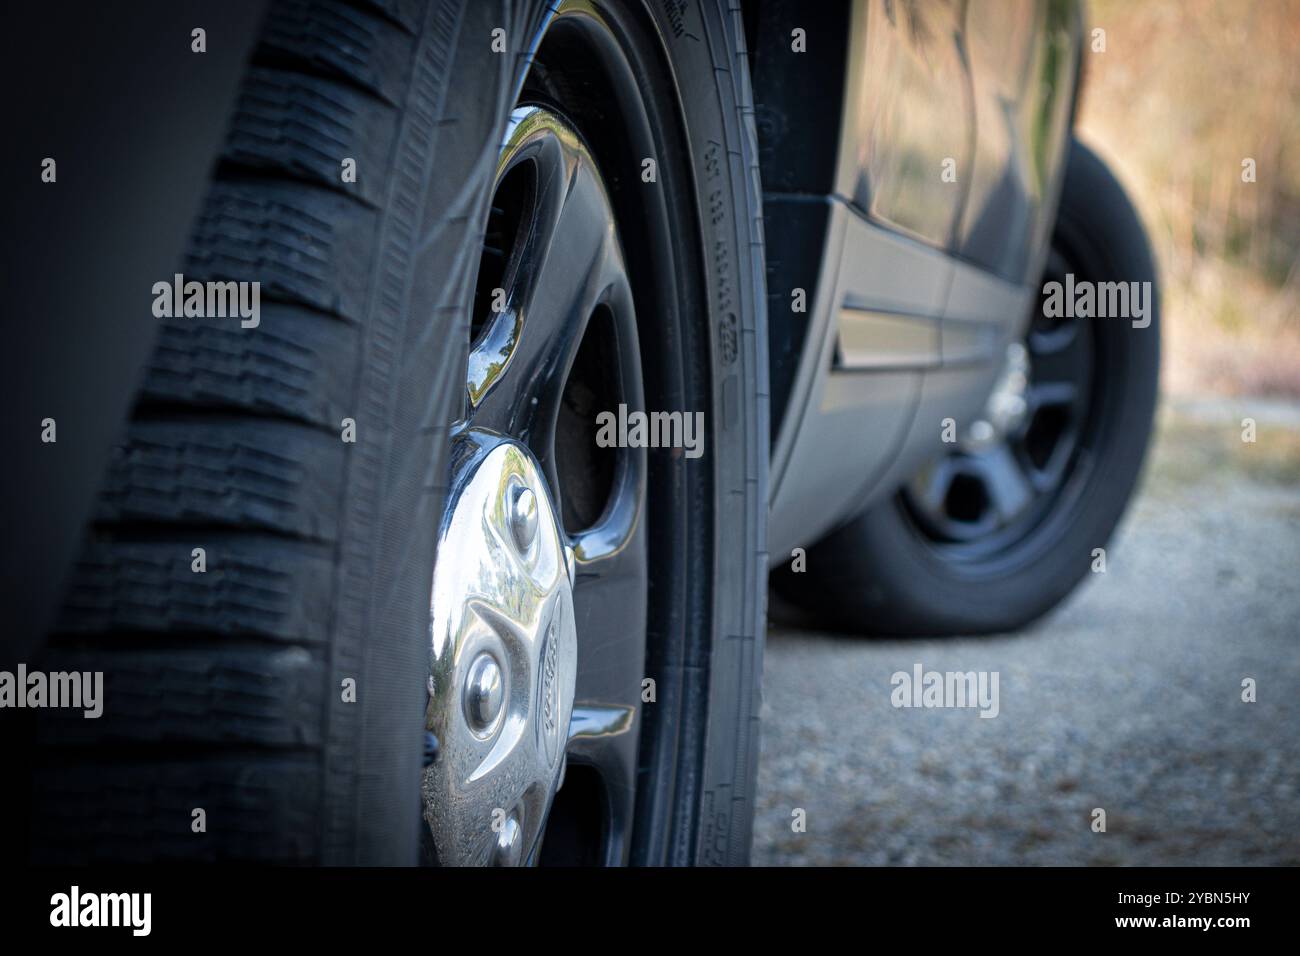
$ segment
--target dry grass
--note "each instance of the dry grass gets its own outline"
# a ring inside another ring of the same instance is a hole
[[[1243,478],[1268,487],[1294,488],[1300,480],[1300,429],[1280,423],[1261,422],[1255,442],[1242,441],[1240,419],[1201,416],[1184,414],[1175,406],[1166,402],[1157,421],[1157,432],[1147,479],[1157,489],[1191,486],[1202,487],[1207,483],[1231,484]]]
[[[1089,7],[1091,26],[1106,29],[1106,52],[1086,52],[1086,85],[1080,134],[1112,163],[1139,206],[1155,245],[1165,287],[1165,388],[1175,394],[1213,392],[1300,398],[1300,19],[1300,0],[1094,0]],[[1242,182],[1242,160],[1255,159],[1256,183]]]

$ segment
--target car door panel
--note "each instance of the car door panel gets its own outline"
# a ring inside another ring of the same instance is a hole
[[[855,4],[852,15],[853,44],[846,84],[846,109],[836,190],[874,221],[944,249],[950,245],[960,220],[964,186],[976,143],[968,73],[960,41],[964,0],[872,0]]]
[[[954,249],[957,256],[1012,282],[1033,281],[1034,251],[1042,242],[1054,208],[1053,196],[1068,131],[1081,27],[1079,4],[1072,0],[982,0],[967,7],[963,32],[970,62],[976,135],[969,189]]]
[[[911,428],[926,369],[941,366],[939,323],[952,270],[952,260],[940,251],[871,222],[843,200],[832,200],[827,249],[839,251],[823,268],[809,338],[792,393],[792,411],[778,437],[771,470],[772,502],[769,542],[773,560],[782,560],[793,547],[810,545],[844,515],[853,513],[896,459]]]
[[[1032,289],[1022,284],[1005,281],[965,262],[954,262],[940,326],[942,365],[946,366],[1000,362],[1008,343],[1022,335],[1028,321]]]

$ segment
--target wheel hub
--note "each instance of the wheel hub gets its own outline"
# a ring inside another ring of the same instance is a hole
[[[1024,423],[1028,412],[1027,392],[1030,372],[1030,361],[1028,351],[1020,341],[1008,343],[1002,369],[987,400],[981,417],[972,423],[963,439],[963,449],[969,452],[978,452],[1002,441]]]
[[[425,815],[443,865],[515,864],[531,862],[554,795],[563,780],[565,747],[573,708],[578,653],[569,556],[542,473],[529,450],[516,441],[480,431],[469,431],[456,440],[453,477],[439,538],[432,600],[430,697],[425,722],[439,742],[438,759],[427,769],[424,782]]]

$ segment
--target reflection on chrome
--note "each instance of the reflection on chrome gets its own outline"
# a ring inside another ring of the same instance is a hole
[[[425,726],[439,741],[439,753],[424,777],[425,815],[442,865],[531,863],[554,794],[562,781],[576,681],[577,645],[569,558],[545,481],[529,450],[514,441],[472,429],[459,436],[453,456],[453,479],[439,535],[431,611],[431,691]]]

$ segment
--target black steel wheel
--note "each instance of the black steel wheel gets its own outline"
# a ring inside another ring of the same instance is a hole
[[[743,76],[721,76],[734,113],[676,107],[682,84],[720,81],[707,52],[624,4],[563,5],[540,33],[498,168],[476,298],[465,429],[485,429],[516,438],[535,454],[561,516],[562,536],[573,553],[577,672],[567,767],[536,856],[538,862],[736,862],[746,857],[756,740],[727,707],[756,707],[757,641],[745,636],[735,648],[714,642],[710,618],[732,616],[743,636],[759,628],[761,559],[745,552],[761,539],[761,504],[748,489],[739,502],[722,491],[765,471],[764,454],[751,442],[767,425],[760,393],[766,365],[739,353],[737,335],[758,322],[762,285],[749,222],[735,217],[757,207],[757,181],[735,160],[753,150],[753,131],[739,107],[748,93]],[[703,411],[709,445],[698,460],[681,448],[603,448],[596,442],[595,416],[620,411]],[[751,395],[743,424],[719,425],[720,389],[732,379]],[[701,26],[734,50],[741,28],[733,16],[705,3]],[[743,763],[715,765],[705,738],[691,725],[742,741]],[[704,228],[726,255],[711,263],[697,239]],[[692,156],[687,137],[707,128],[713,147]],[[698,573],[724,553],[740,561],[734,568]],[[737,526],[719,531],[720,510],[735,502]],[[705,812],[723,791],[732,802],[724,818]],[[719,214],[706,225],[697,218],[706,194]],[[741,150],[725,161],[715,145],[729,142]],[[491,307],[494,290],[505,290],[500,311]],[[712,661],[708,677],[693,669],[698,661]],[[692,779],[701,759],[706,777]]]
[[[1006,366],[996,384],[986,414],[968,427],[956,450],[942,456],[921,471],[901,492],[901,505],[925,539],[952,561],[984,561],[1021,546],[1047,516],[1069,506],[1069,500],[1086,484],[1100,421],[1094,382],[1097,371],[1097,320],[1075,315],[1049,318],[1038,300],[1023,339],[1008,346]],[[1077,271],[1058,248],[1051,251],[1042,283],[1061,282]]]

